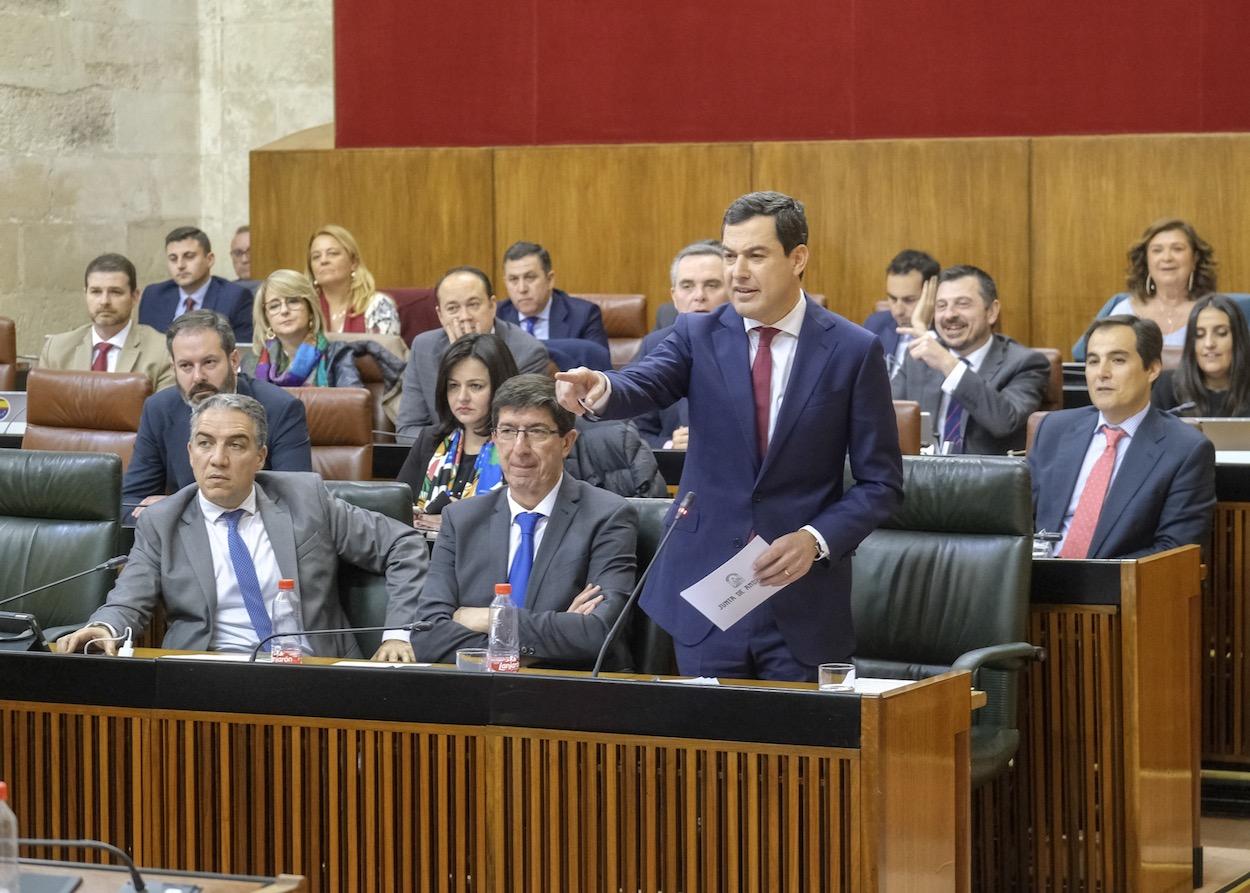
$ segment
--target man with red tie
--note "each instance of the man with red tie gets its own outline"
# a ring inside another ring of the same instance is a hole
[[[757,192],[736,199],[724,215],[722,241],[731,302],[705,314],[680,314],[670,335],[647,357],[616,373],[577,369],[558,375],[562,405],[576,412],[623,419],[688,398],[690,425],[701,435],[690,443],[679,490],[697,492],[695,507],[675,522],[672,538],[653,568],[640,604],[673,638],[682,674],[814,681],[819,663],[847,658],[855,648],[850,608],[851,556],[857,545],[895,510],[902,500],[901,457],[881,341],[869,332],[812,302],[802,290],[802,277],[809,258],[807,221],[801,203],[776,192]],[[680,596],[680,592],[725,562],[757,535],[769,543],[753,568],[760,583],[786,586],[727,630],[721,630]],[[844,491],[844,467],[848,456],[854,485]]]
[[[1036,528],[1062,535],[1055,554],[1065,558],[1137,558],[1185,544],[1204,544],[1208,538],[1215,501],[1214,446],[1198,430],[1149,405],[1151,385],[1161,372],[1162,333],[1155,322],[1121,314],[1094,321],[1087,332],[1086,378],[1093,406],[1048,414],[1038,428],[1028,457],[1031,470]]]

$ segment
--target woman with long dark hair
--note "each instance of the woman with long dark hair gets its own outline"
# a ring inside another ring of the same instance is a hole
[[[1250,417],[1250,329],[1240,308],[1232,299],[1220,294],[1210,294],[1196,301],[1189,315],[1180,363],[1176,370],[1163,372],[1154,386],[1152,402],[1164,410],[1192,403],[1179,414],[1198,417]]]

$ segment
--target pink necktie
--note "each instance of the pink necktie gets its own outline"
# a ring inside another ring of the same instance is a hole
[[[769,423],[770,417],[772,362],[771,351],[771,341],[780,330],[771,326],[758,327],[759,342],[755,359],[751,371],[753,388],[758,455],[762,463],[767,452],[769,441]]]
[[[95,345],[93,360],[91,366],[91,371],[104,372],[108,372],[108,355],[113,345],[108,342],[100,342]]]
[[[1115,462],[1117,442],[1125,433],[1120,427],[1104,426],[1103,430],[1106,440],[1106,447],[1095,463],[1079,498],[1077,508],[1059,557],[1081,559],[1086,558],[1110,482]]]

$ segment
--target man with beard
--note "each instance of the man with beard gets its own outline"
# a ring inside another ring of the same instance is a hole
[[[137,516],[143,508],[195,481],[186,448],[190,435],[191,405],[217,393],[236,393],[255,398],[265,409],[268,421],[267,452],[264,469],[280,471],[312,471],[311,448],[303,404],[281,388],[237,373],[239,357],[231,324],[224,316],[212,310],[196,310],[177,317],[166,331],[166,344],[174,366],[176,388],[160,391],[145,401],[133,455],[123,480],[123,504]]]

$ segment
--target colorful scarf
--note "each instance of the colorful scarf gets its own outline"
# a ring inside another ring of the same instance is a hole
[[[417,501],[419,511],[454,484],[458,467],[463,457],[462,429],[456,429],[438,445],[430,459]],[[503,476],[495,444],[488,440],[482,447],[475,461],[473,474],[460,494],[448,492],[448,496],[466,498],[496,489],[503,484]]]
[[[310,385],[323,387],[329,384],[328,356],[329,344],[324,333],[317,333],[315,343],[303,342],[293,358],[282,372],[286,358],[281,344],[276,338],[265,341],[253,377],[284,387],[296,387]]]

